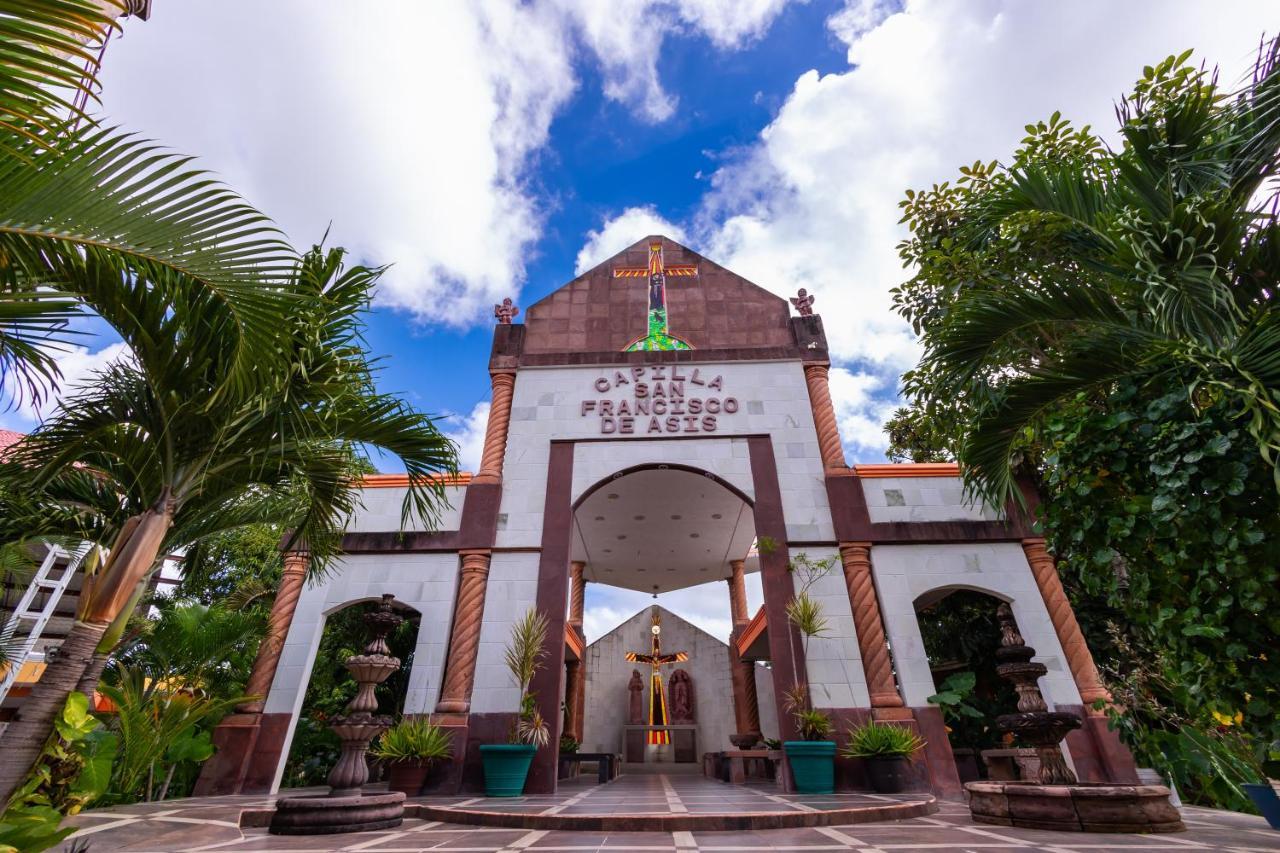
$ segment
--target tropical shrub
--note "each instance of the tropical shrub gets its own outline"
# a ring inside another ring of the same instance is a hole
[[[213,698],[198,687],[185,686],[165,680],[162,672],[122,665],[118,670],[116,683],[103,685],[100,690],[116,707],[110,726],[120,737],[120,755],[111,775],[112,797],[121,803],[164,798],[175,773],[184,762],[201,762],[213,754],[207,732],[200,732],[201,723],[219,718],[248,696]]]
[[[788,621],[800,634],[806,662],[811,639],[828,633],[829,623],[821,605],[812,595],[811,589],[832,570],[836,557],[814,560],[800,552],[788,563],[788,571],[795,579],[796,590],[785,608]],[[833,725],[828,714],[813,707],[811,693],[806,679],[801,677],[800,667],[792,639],[792,631],[787,631],[792,661],[792,669],[797,681],[784,691],[784,706],[793,717],[802,740],[815,741],[828,739]]]
[[[1229,768],[1269,762],[1280,735],[1280,657],[1274,653],[1280,630],[1280,502],[1280,327],[1275,305],[1280,254],[1280,41],[1263,42],[1253,75],[1233,91],[1220,86],[1216,72],[1176,55],[1148,68],[1117,109],[1120,145],[1110,146],[1087,127],[1077,128],[1057,114],[1033,125],[1012,158],[962,167],[959,180],[908,193],[901,207],[911,233],[899,252],[916,273],[895,291],[895,305],[922,336],[926,355],[903,379],[908,402],[889,425],[895,458],[956,458],[971,489],[999,506],[1037,490],[1040,522],[1095,656],[1124,715],[1115,721],[1139,762],[1169,773],[1190,803],[1239,804]]]
[[[536,695],[530,691],[531,682],[541,668],[546,654],[544,647],[548,629],[548,623],[545,615],[530,608],[512,626],[509,641],[504,654],[505,661],[511,676],[520,689],[520,703],[518,715],[509,736],[509,742],[531,744],[539,747],[546,746],[550,741],[550,727],[541,715],[536,704]]]
[[[372,749],[372,753],[378,758],[387,761],[441,761],[452,757],[452,737],[446,729],[432,723],[428,719],[420,717],[402,720],[379,736]]]
[[[101,724],[89,711],[89,700],[84,694],[76,692],[69,695],[61,712],[55,720],[55,733],[50,737],[29,777],[10,800],[0,817],[0,847],[22,851],[42,851],[56,846],[74,831],[75,827],[61,828],[62,817],[75,814],[98,799],[107,791],[118,743],[115,736],[104,731]]]
[[[852,729],[848,733],[846,744],[841,748],[841,755],[850,758],[908,757],[925,746],[925,741],[904,726],[885,724],[870,721],[863,725]]]

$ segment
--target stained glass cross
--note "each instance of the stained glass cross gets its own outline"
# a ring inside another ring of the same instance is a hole
[[[647,332],[627,346],[623,351],[684,350],[693,349],[688,343],[670,333],[667,314],[666,277],[696,277],[698,273],[697,265],[676,265],[667,267],[664,262],[662,241],[655,240],[649,244],[649,264],[645,267],[613,268],[613,278],[635,278],[644,277],[648,279]]]

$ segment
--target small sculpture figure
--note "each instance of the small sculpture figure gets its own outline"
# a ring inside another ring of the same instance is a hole
[[[694,699],[691,676],[683,669],[677,669],[672,674],[669,684],[669,693],[671,697],[673,723],[694,723]]]
[[[791,304],[795,307],[800,316],[813,316],[813,304],[815,300],[814,296],[808,294],[806,288],[800,288],[796,297],[790,299]]]
[[[643,680],[638,670],[634,670],[628,686],[629,696],[629,706],[628,723],[632,725],[644,725],[643,712]]]
[[[494,315],[497,319],[499,324],[511,324],[514,317],[519,314],[519,307],[515,305],[510,297],[506,297],[501,304],[495,304],[494,309]]]

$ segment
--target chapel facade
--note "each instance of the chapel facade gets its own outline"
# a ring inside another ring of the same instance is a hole
[[[525,791],[533,794],[556,790],[558,734],[582,740],[593,728],[583,628],[585,585],[598,582],[655,594],[715,582],[733,626],[724,665],[728,707],[698,707],[722,718],[699,752],[733,749],[733,738],[762,735],[762,717],[783,741],[798,735],[782,694],[789,685],[807,684],[813,704],[831,714],[838,732],[867,719],[892,720],[916,728],[928,742],[916,760],[921,788],[954,797],[962,790],[941,711],[926,700],[936,692],[916,614],[919,605],[957,589],[982,591],[1010,605],[1021,631],[1049,671],[1040,684],[1051,709],[1076,711],[1086,723],[1066,738],[1065,749],[1081,781],[1137,782],[1132,760],[1096,706],[1108,699],[1044,542],[1021,512],[967,502],[955,465],[849,464],[843,453],[828,384],[829,357],[822,319],[807,293],[787,301],[663,236],[644,238],[526,309],[498,305],[491,357],[492,402],[479,471],[447,482],[450,508],[436,530],[400,530],[400,508],[407,482],[402,475],[371,475],[332,572],[306,585],[306,553],[286,554],[286,570],[247,693],[265,697],[225,720],[216,733],[219,753],[207,763],[196,794],[267,792],[277,789],[327,615],[389,592],[420,621],[404,714],[429,716],[454,731],[455,757],[445,789],[481,790],[479,744],[503,742],[520,698],[501,659],[511,624],[532,606],[548,618],[547,662],[533,684],[542,716],[555,724],[550,746],[538,751]],[[829,619],[829,632],[804,644],[793,634],[784,611],[796,588],[789,565],[800,556],[836,567],[810,589]],[[744,577],[759,572],[765,605],[748,613]],[[856,766],[841,767],[842,787],[862,785]],[[770,678],[757,684],[757,662],[768,661]]]

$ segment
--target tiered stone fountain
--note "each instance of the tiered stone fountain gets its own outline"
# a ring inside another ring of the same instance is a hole
[[[1034,748],[1040,761],[1038,780],[1013,782],[973,782],[965,784],[973,820],[982,823],[1044,829],[1108,832],[1171,832],[1185,830],[1177,810],[1170,804],[1168,787],[1079,782],[1066,761],[1060,744],[1065,736],[1083,724],[1075,714],[1049,710],[1037,681],[1048,672],[1046,666],[1032,661],[1036,650],[1027,646],[1017,627],[1010,605],[1002,602],[997,612],[1002,634],[1001,646],[997,651],[997,673],[1016,687],[1018,713],[997,716],[995,726]]]
[[[327,778],[331,791],[326,795],[283,798],[277,801],[270,828],[272,834],[328,834],[366,831],[397,826],[403,821],[405,795],[400,792],[365,794],[361,790],[369,776],[366,754],[371,740],[392,725],[392,717],[377,714],[376,687],[400,667],[401,661],[391,655],[385,637],[404,620],[392,610],[393,595],[383,595],[378,608],[363,618],[372,638],[363,652],[347,659],[345,665],[358,685],[357,696],[346,706],[344,715],[334,716],[328,725],[341,739],[341,755]]]

